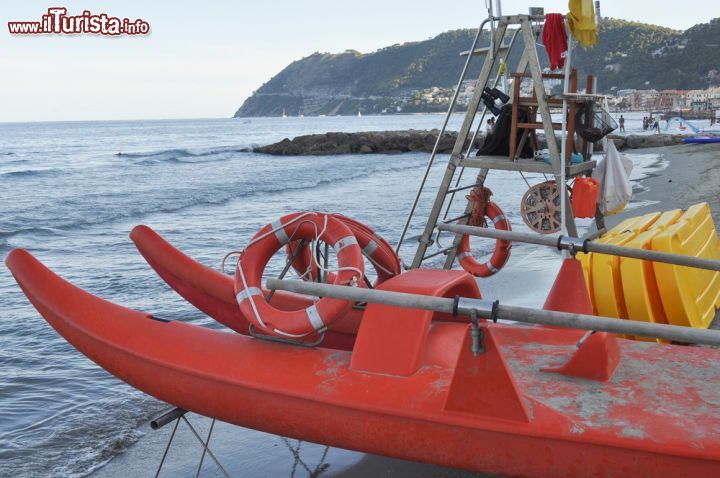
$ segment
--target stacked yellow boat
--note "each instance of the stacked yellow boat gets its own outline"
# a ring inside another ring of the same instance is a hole
[[[649,322],[664,323],[706,329],[712,321],[720,302],[720,273],[712,271],[594,253],[576,255],[583,265],[586,280],[595,312],[600,315]],[[720,245],[708,204],[702,203],[688,208],[685,212],[674,210],[661,213],[657,212],[625,220],[595,242],[635,248],[641,248],[677,254],[720,260]]]

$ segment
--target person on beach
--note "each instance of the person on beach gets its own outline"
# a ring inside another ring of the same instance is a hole
[[[625,132],[625,120],[622,114],[621,114],[619,118],[619,131],[621,132]]]

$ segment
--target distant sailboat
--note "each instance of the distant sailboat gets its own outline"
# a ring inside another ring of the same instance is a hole
[[[283,109],[282,118],[287,118],[286,112],[284,108]]]
[[[362,117],[362,115],[360,111],[358,111],[357,116],[358,118]]]

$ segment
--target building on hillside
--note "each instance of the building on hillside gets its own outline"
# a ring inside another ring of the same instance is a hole
[[[687,90],[660,90],[658,102],[658,109],[675,111],[680,110],[686,107]]]
[[[709,102],[710,90],[689,90],[687,93],[686,102],[686,106],[694,111],[706,111],[709,107]]]
[[[616,96],[621,97],[629,97],[637,91],[636,89],[618,89],[616,92]]]
[[[636,90],[630,97],[630,105],[632,110],[639,111],[652,111],[658,109],[658,102],[661,94],[655,89],[650,89],[648,90]]]
[[[709,95],[708,98],[709,107],[713,109],[720,109],[720,87],[716,87],[708,90]]]

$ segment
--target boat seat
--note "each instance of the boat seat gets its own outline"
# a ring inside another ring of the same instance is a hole
[[[424,310],[403,308],[378,304],[368,304],[362,319],[353,351],[350,366],[352,370],[399,376],[409,376],[416,372],[420,364],[431,322],[436,320],[469,322],[468,318],[458,317]],[[431,269],[414,269],[381,283],[376,289],[440,297],[455,297],[456,295],[473,298],[482,298],[475,278],[466,272]]]

